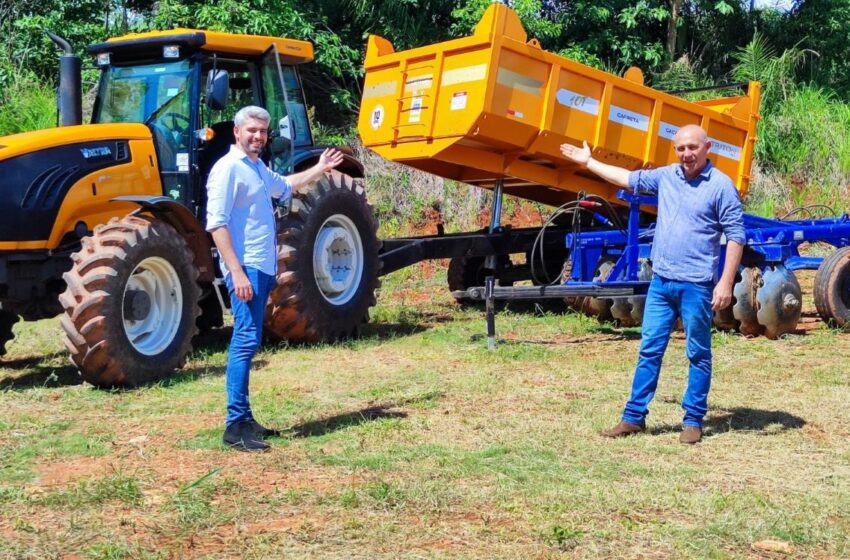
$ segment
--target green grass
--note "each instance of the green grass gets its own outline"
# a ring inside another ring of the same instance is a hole
[[[222,446],[224,349],[215,335],[194,352],[186,370],[173,379],[132,391],[99,391],[63,374],[45,384],[50,371],[65,368],[53,321],[20,325],[0,374],[0,558],[42,558],[74,553],[83,558],[268,558],[277,557],[358,558],[752,558],[756,542],[774,538],[794,547],[794,558],[840,558],[850,556],[850,520],[845,503],[850,491],[850,446],[845,422],[850,382],[845,364],[850,335],[822,326],[776,341],[715,334],[715,370],[705,442],[693,448],[677,444],[686,366],[683,338],[674,334],[650,419],[649,434],[622,441],[603,441],[597,433],[616,421],[627,393],[638,345],[638,329],[619,329],[573,314],[502,311],[497,316],[498,346],[487,352],[482,311],[455,307],[443,286],[442,270],[422,266],[389,275],[363,339],[335,344],[265,347],[252,374],[252,400],[259,420],[286,431],[267,455],[238,454]]]

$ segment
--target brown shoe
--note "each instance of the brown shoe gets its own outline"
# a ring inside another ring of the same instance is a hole
[[[618,438],[633,435],[645,431],[645,426],[621,421],[614,427],[612,429],[601,432],[601,435],[608,438]]]
[[[692,426],[685,426],[682,431],[679,438],[680,443],[685,444],[692,445],[697,443],[701,441],[702,436],[702,432],[701,428]]]

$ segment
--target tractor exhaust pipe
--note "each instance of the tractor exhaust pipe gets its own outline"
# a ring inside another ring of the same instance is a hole
[[[73,54],[72,48],[66,40],[47,30],[48,37],[58,46],[63,49],[64,53],[60,58],[59,69],[59,80],[58,105],[61,126],[70,126],[82,124],[81,63],[81,59]]]

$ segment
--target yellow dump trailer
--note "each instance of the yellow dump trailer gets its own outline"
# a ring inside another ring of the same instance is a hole
[[[747,95],[693,102],[644,86],[642,73],[635,67],[618,77],[542,50],[536,39],[529,40],[516,13],[502,4],[491,4],[471,36],[396,53],[389,41],[377,36],[370,36],[365,63],[366,74],[358,127],[365,145],[385,158],[447,178],[489,188],[501,177],[506,194],[554,205],[574,199],[579,191],[600,195],[616,203],[615,188],[561,157],[559,144],[589,142],[597,159],[632,169],[661,166],[676,161],[671,139],[679,128],[688,124],[702,125],[712,139],[713,164],[733,178],[742,196],[748,190],[760,95],[760,83],[750,82]]]

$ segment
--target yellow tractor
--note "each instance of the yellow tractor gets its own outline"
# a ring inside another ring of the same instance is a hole
[[[272,114],[270,141],[264,160],[282,174],[311,166],[323,149],[314,145],[298,67],[314,58],[312,45],[304,41],[184,29],[127,35],[87,47],[102,71],[90,124],[81,124],[80,61],[61,37],[50,36],[65,52],[60,62],[60,127],[0,138],[0,205],[4,218],[0,223],[0,355],[13,335],[11,326],[20,319],[33,320],[60,315],[66,347],[84,379],[98,386],[137,385],[171,373],[184,364],[196,332],[221,325],[228,297],[220,281],[215,251],[204,228],[207,176],[212,165],[233,143],[233,113],[243,105],[261,105]],[[348,149],[344,165],[277,208],[279,281],[268,303],[266,327],[271,336],[306,341],[341,338],[356,333],[374,302],[379,267],[377,225],[362,184],[363,169]]]

